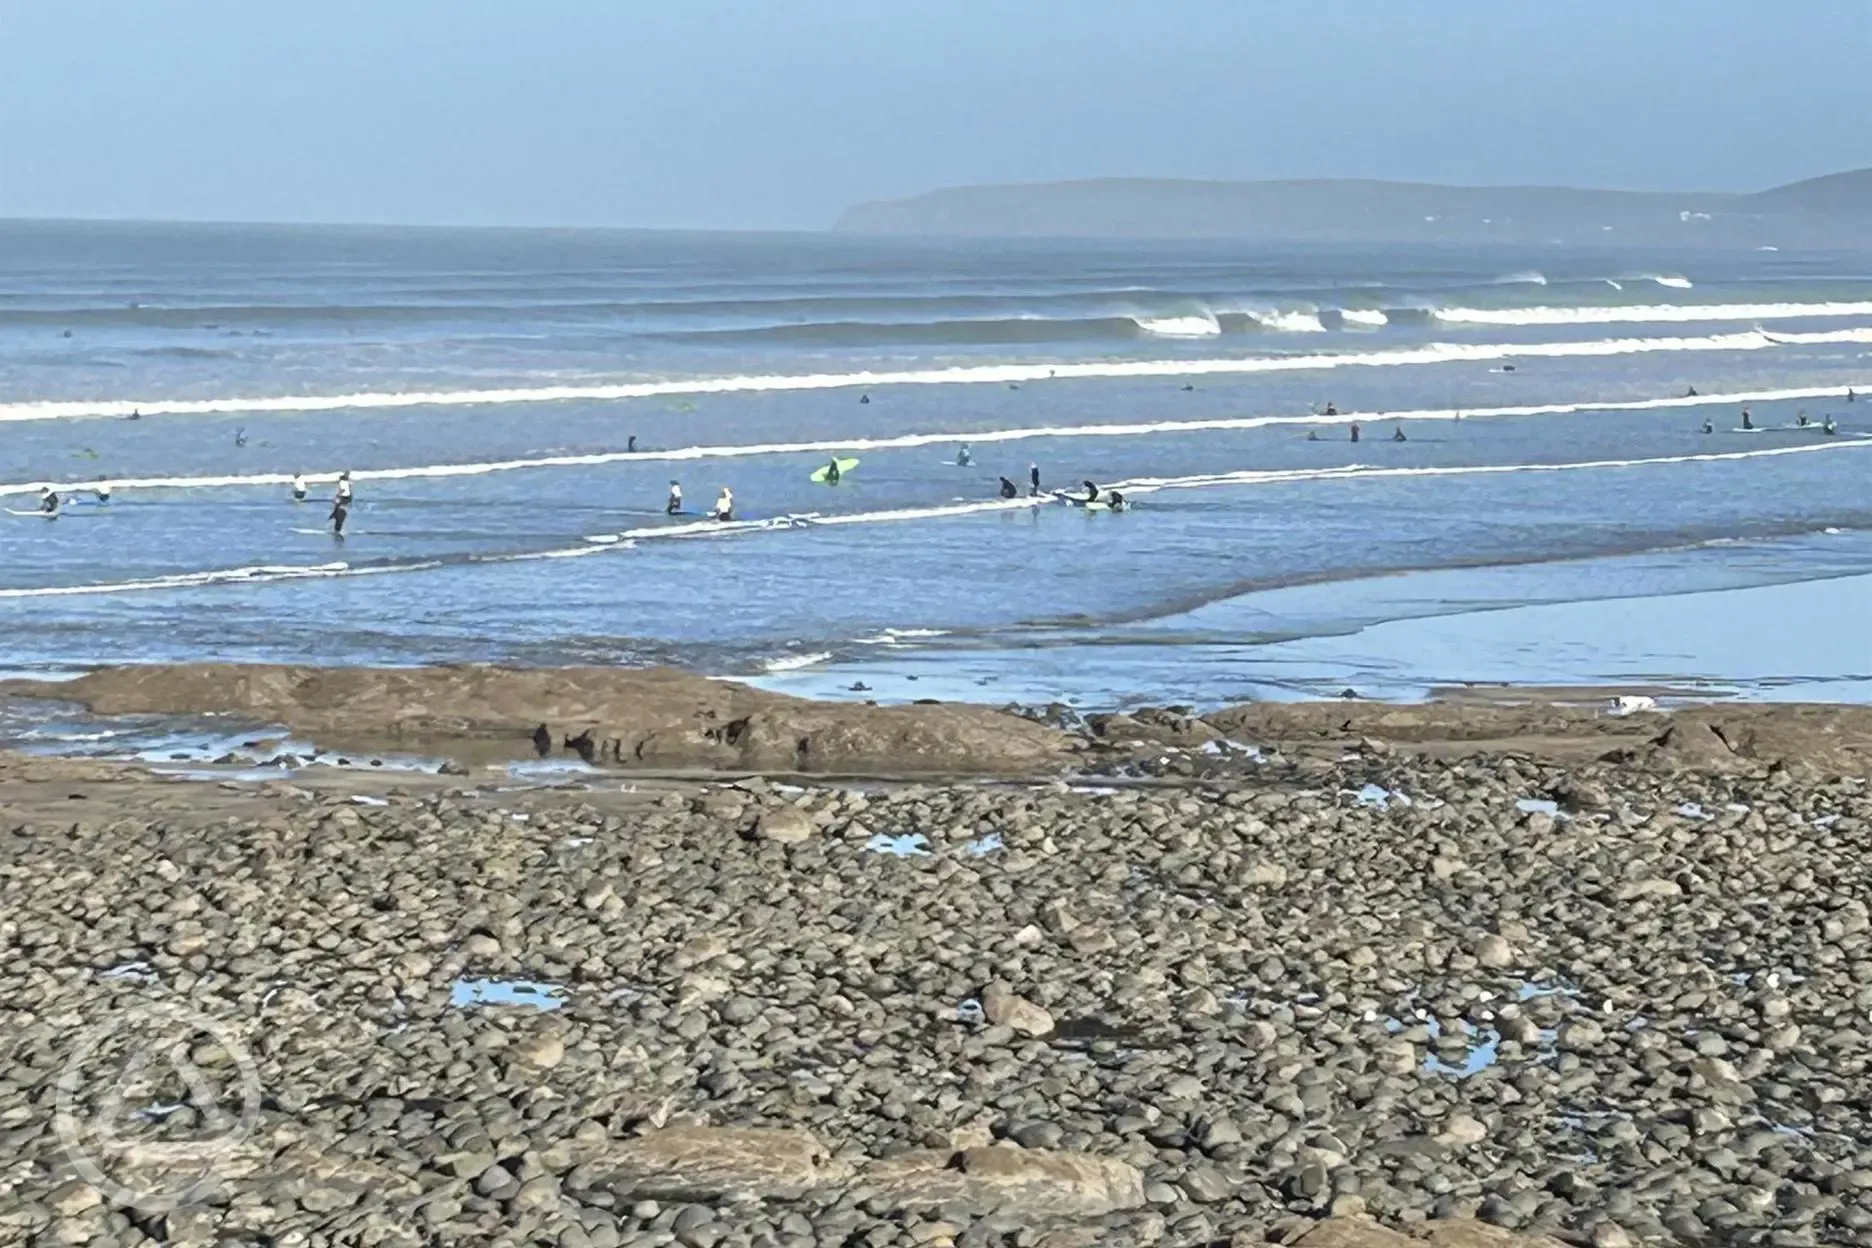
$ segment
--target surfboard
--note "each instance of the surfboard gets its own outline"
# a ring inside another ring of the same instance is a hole
[[[849,473],[859,465],[860,461],[855,458],[841,458],[836,461],[842,478]],[[810,480],[815,483],[827,483],[830,464],[820,468],[811,474]]]
[[[57,519],[62,512],[58,511],[48,512],[36,509],[30,510],[22,510],[7,508],[7,514],[22,517],[36,517],[44,519]]]

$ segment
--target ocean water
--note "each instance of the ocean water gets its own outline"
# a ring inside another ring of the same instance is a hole
[[[1361,681],[1396,696],[1460,679],[1694,679],[1783,694],[1791,678],[1863,690],[1872,655],[1837,621],[1748,619],[1789,662],[1736,662],[1719,651],[1569,643],[1570,617],[1530,616],[1525,647],[1392,645],[1377,667],[1345,640],[1469,613],[1812,582],[1872,571],[1872,405],[1846,396],[1872,387],[1872,255],[1837,253],[898,240],[829,236],[0,222],[0,504],[30,510],[40,487],[114,486],[108,507],[79,504],[54,521],[0,515],[0,667],[39,671],[134,660],[665,662],[821,693],[1071,696],[1086,703],[1331,692]],[[1119,516],[996,492],[1001,475],[1025,485],[1032,464],[1051,490],[1088,480],[1122,489],[1137,505]],[[342,542],[323,530],[337,471],[354,472],[358,505]],[[834,453],[862,461],[837,487],[808,479]],[[1825,672],[1800,667],[1815,628],[1834,642]],[[738,500],[735,525],[700,517],[723,486]],[[691,515],[662,514],[670,481],[680,480]],[[289,501],[294,473],[312,481],[313,502]]]

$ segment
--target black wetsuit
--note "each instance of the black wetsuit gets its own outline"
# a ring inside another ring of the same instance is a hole
[[[1000,477],[1000,497],[1004,499],[1013,499],[1018,497],[1018,488],[1015,483],[1005,477]]]
[[[682,499],[679,492],[673,491],[668,498],[666,505],[666,514],[674,516],[680,513],[682,509]]]
[[[1392,439],[1395,442],[1403,442],[1408,439],[1401,427],[1395,430]]]
[[[332,532],[336,536],[342,536],[345,524],[348,518],[348,507],[345,500],[340,499],[334,501],[329,517],[333,526]]]
[[[1357,444],[1360,440],[1361,434],[1360,426],[1356,423],[1353,423],[1350,427],[1350,441]]]
[[[1125,509],[1127,505],[1122,494],[1115,490],[1108,493],[1108,502],[1112,511],[1121,511]]]
[[[1742,429],[1747,430],[1753,430],[1754,427],[1750,413],[1745,410],[1742,414]]]
[[[841,471],[837,461],[833,459],[828,466],[825,477],[825,481],[829,484],[838,484],[841,478]]]
[[[1030,466],[1030,493],[1037,496],[1040,492],[1041,484],[1040,472],[1037,465]]]
[[[627,440],[627,453],[635,453],[637,449],[637,439],[635,435],[630,435]]]
[[[1093,481],[1086,480],[1081,483],[1086,492],[1086,502],[1090,503],[1098,500],[1099,496],[1099,489]]]
[[[41,498],[40,511],[49,514],[58,512],[61,502],[59,496],[55,493],[49,493]]]
[[[1329,402],[1326,406],[1324,414],[1328,416],[1336,416],[1338,413],[1335,405]]]

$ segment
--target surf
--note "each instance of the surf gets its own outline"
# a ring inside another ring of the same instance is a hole
[[[1055,438],[1125,437],[1196,432],[1245,431],[1268,427],[1348,425],[1355,422],[1463,420],[1677,409],[1820,399],[1839,395],[1838,385],[1643,399],[1545,403],[1475,408],[1414,409],[1380,412],[1347,410],[1335,414],[1269,415],[1062,426],[1029,426],[992,430],[945,430],[886,436],[749,444],[700,445],[666,450],[622,450],[352,471],[353,481],[445,479],[521,471],[605,466],[630,462],[671,463],[784,455],[911,449],[967,443],[991,444]],[[290,472],[233,475],[112,479],[112,491],[230,489],[290,486],[295,478]],[[95,482],[34,481],[0,484],[0,497],[37,494],[44,487],[62,493],[86,488]],[[338,473],[302,474],[308,485],[335,484]]]
[[[533,551],[357,566],[341,562],[312,565],[249,566],[84,585],[0,589],[0,599],[83,596],[212,587],[280,581],[418,572],[449,566],[502,564],[554,559],[573,559],[632,550],[649,541],[715,539],[785,531],[962,518],[1059,506],[1061,499],[1052,495],[1011,499],[959,500],[951,503],[839,514],[803,513],[758,520],[723,522],[699,521],[586,536],[582,545]],[[1250,469],[1172,477],[1146,477],[1108,483],[1103,487],[1137,497],[1165,491],[1321,482],[1616,470],[1702,463],[1735,462],[1872,448],[1872,437],[1799,445],[1730,452],[1703,452],[1672,456],[1520,464],[1383,467],[1361,464],[1309,469]]]
[[[1515,308],[1433,307],[1429,310],[1432,318],[1443,323],[1506,326],[1697,323],[1729,320],[1754,321],[1812,318],[1817,319],[1872,316],[1872,301],[1835,301],[1810,303],[1672,304],[1551,306]]]
[[[1230,376],[1361,367],[1393,367],[1523,359],[1595,357],[1674,352],[1751,351],[1792,344],[1872,344],[1872,326],[1836,331],[1770,336],[1758,330],[1698,337],[1625,338],[1543,343],[1434,343],[1412,348],[1223,358],[963,365],[924,369],[707,377],[693,379],[479,389],[139,401],[117,400],[31,400],[0,404],[0,421],[121,418],[140,412],[143,416],[308,413],[348,410],[488,406],[575,401],[603,402],[645,398],[761,392],[795,392],[911,385],[1014,384],[1052,380]],[[1867,305],[1724,305],[1731,307],[1863,307]]]

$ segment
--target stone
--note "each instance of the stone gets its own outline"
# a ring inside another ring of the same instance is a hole
[[[1037,1038],[1049,1035],[1055,1030],[1054,1020],[1047,1010],[1014,993],[1009,985],[1001,982],[988,984],[979,995],[985,1017],[991,1025],[1008,1027],[1017,1033]]]
[[[564,1042],[555,1035],[539,1035],[524,1040],[517,1044],[509,1051],[512,1061],[521,1066],[542,1071],[554,1069],[563,1061],[565,1054]]]
[[[1475,943],[1471,952],[1480,965],[1492,969],[1502,969],[1513,965],[1516,959],[1516,953],[1512,945],[1503,937],[1497,934],[1491,933],[1482,936]]]
[[[793,807],[782,807],[764,811],[757,822],[757,833],[763,839],[783,844],[799,844],[811,839],[817,832],[817,825],[805,812]]]
[[[1463,1149],[1482,1142],[1489,1137],[1489,1128],[1478,1119],[1466,1113],[1455,1113],[1445,1120],[1442,1130],[1435,1137],[1436,1141],[1448,1148]]]

